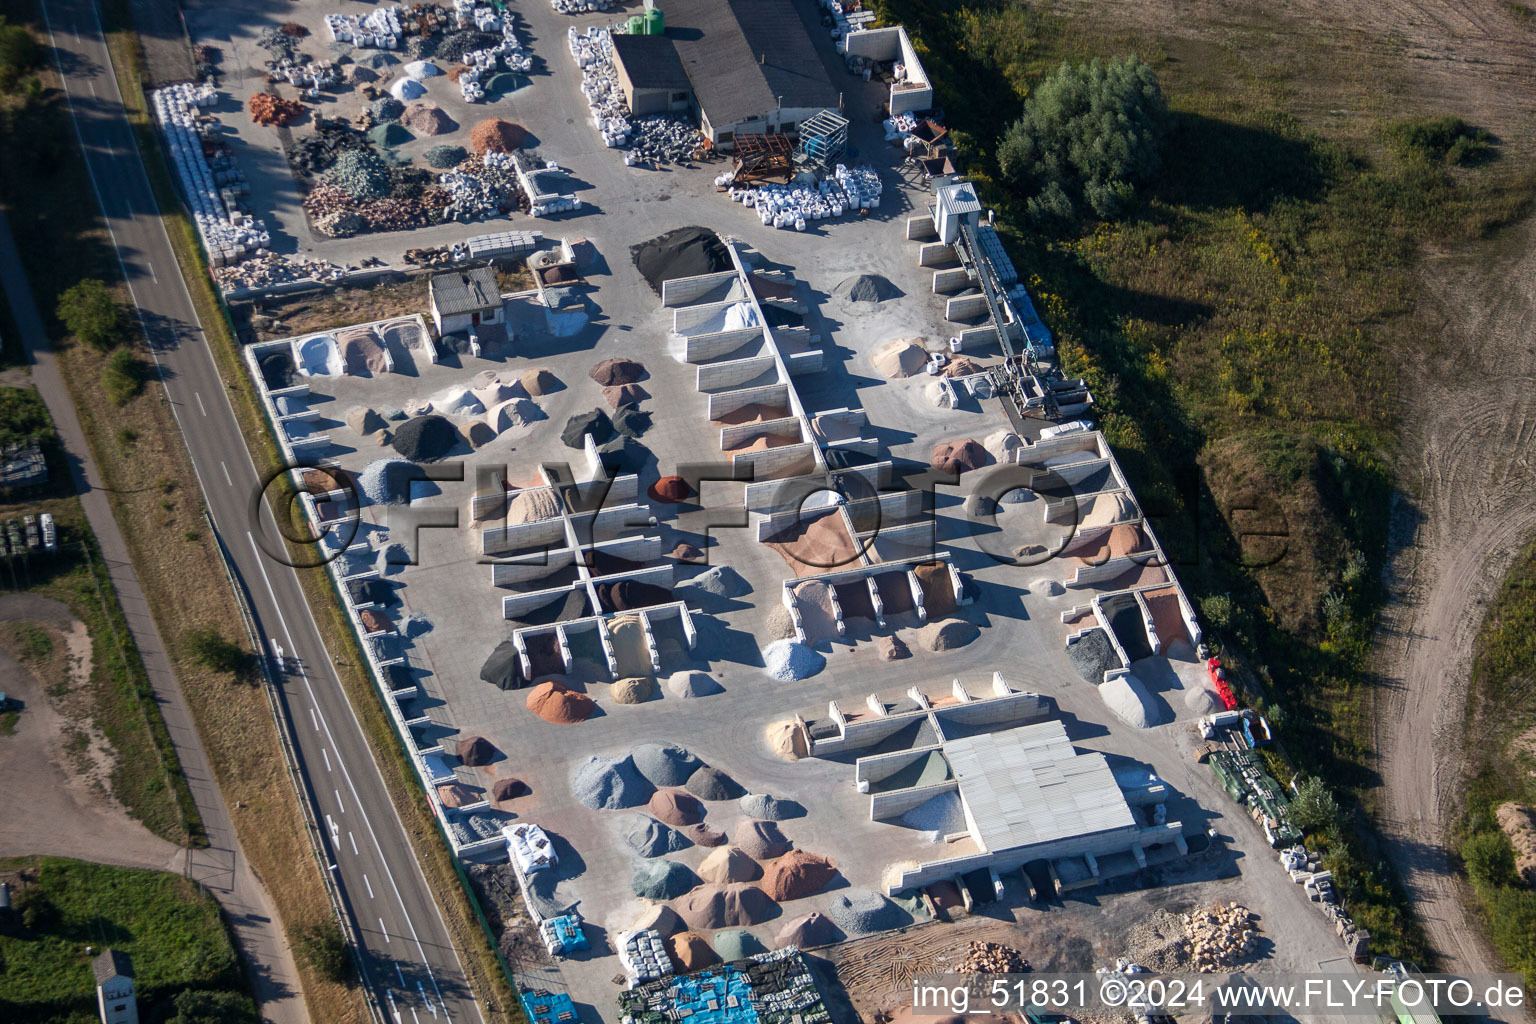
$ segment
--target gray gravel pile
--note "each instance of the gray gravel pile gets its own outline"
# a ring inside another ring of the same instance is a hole
[[[685,587],[699,590],[714,596],[729,598],[741,597],[751,592],[752,587],[734,568],[727,566],[716,566],[678,585],[675,589],[680,591]]]
[[[956,793],[945,793],[931,799],[904,814],[901,819],[904,823],[918,830],[930,833],[933,841],[942,841],[943,836],[966,830],[966,825],[963,808]]]
[[[873,274],[863,274],[846,278],[835,287],[834,294],[845,301],[865,303],[877,303],[901,296],[903,293],[887,279],[882,276]]]
[[[693,795],[705,801],[722,801],[738,799],[745,793],[744,789],[727,774],[713,767],[705,765],[699,768],[689,779],[685,787]]]
[[[1078,640],[1067,647],[1066,652],[1068,658],[1079,673],[1087,682],[1102,683],[1105,672],[1123,667],[1119,657],[1102,627],[1096,627],[1084,633]]]
[[[377,460],[369,464],[358,476],[358,485],[365,498],[372,504],[391,505],[408,503],[410,496],[410,481],[413,475],[421,475],[412,462],[399,459],[388,458]]]
[[[603,466],[612,475],[638,473],[644,466],[650,450],[629,436],[616,436],[599,446],[598,451]]]
[[[662,901],[679,898],[702,883],[697,875],[685,865],[671,860],[648,860],[636,864],[631,884],[633,893],[640,898]]]
[[[898,928],[912,923],[913,919],[910,914],[883,895],[869,890],[853,890],[835,895],[826,914],[842,931],[851,936],[868,934]]]
[[[781,821],[806,815],[806,809],[796,801],[788,799],[780,799],[768,794],[748,794],[739,799],[739,805],[743,813],[752,818],[774,821]]]
[[[654,858],[681,851],[692,845],[691,841],[676,830],[646,815],[636,815],[634,820],[624,832],[625,843],[640,856],[646,858]]]
[[[647,803],[654,792],[654,786],[641,775],[630,756],[626,755],[621,757],[605,758],[590,756],[577,767],[572,775],[573,794],[582,805],[592,809],[620,809],[638,806]]]
[[[636,746],[631,752],[630,758],[636,769],[647,781],[658,787],[683,786],[702,766],[702,762],[694,755],[682,747],[674,744],[649,743]]]
[[[700,671],[684,670],[671,674],[664,683],[667,694],[677,699],[690,699],[717,694],[724,692],[724,688],[706,673]]]
[[[404,104],[393,96],[385,95],[373,101],[369,108],[374,120],[380,122],[397,121],[404,112]]]
[[[424,152],[423,156],[428,165],[434,168],[446,170],[455,167],[468,158],[468,153],[464,146],[443,144],[430,147]]]
[[[632,405],[625,405],[620,407],[612,416],[613,427],[619,435],[631,438],[639,438],[652,424],[652,415]]]
[[[601,445],[613,438],[614,432],[612,421],[606,412],[600,409],[595,409],[591,412],[571,416],[561,434],[561,440],[568,447],[580,450],[584,447],[584,436],[590,434],[596,444]]]
[[[321,179],[324,183],[336,186],[354,200],[365,201],[384,198],[392,190],[388,168],[380,157],[371,151],[363,149],[347,149],[340,154]]]
[[[740,822],[732,834],[732,843],[755,860],[760,861],[771,859],[785,854],[792,848],[792,844],[784,835],[776,823],[763,820],[749,820]]]

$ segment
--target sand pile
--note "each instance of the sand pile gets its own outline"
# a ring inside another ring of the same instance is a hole
[[[345,473],[337,467],[306,469],[302,474],[302,487],[306,492],[317,495],[343,489],[345,485]]]
[[[794,721],[786,720],[770,724],[766,729],[766,738],[770,749],[783,759],[792,761],[807,756],[809,752],[805,731]]]
[[[724,692],[724,688],[704,671],[683,670],[670,675],[664,684],[667,693],[673,698],[688,699],[712,695]]]
[[[664,938],[675,934],[684,928],[683,922],[670,907],[663,905],[654,905],[643,910],[629,925],[629,929],[639,931],[648,930],[657,932]]]
[[[704,275],[730,269],[730,258],[723,244],[715,233],[703,227],[687,227],[677,229],[632,247],[631,254],[637,269],[659,295],[663,281],[674,278]]]
[[[693,871],[681,863],[668,860],[650,860],[637,863],[632,878],[631,887],[635,895],[642,898],[656,900],[668,900],[677,898],[699,885],[700,881]]]
[[[832,921],[849,936],[863,935],[904,926],[912,922],[911,915],[883,895],[869,890],[854,890],[836,895],[827,912]]]
[[[358,475],[357,484],[365,499],[372,504],[404,504],[410,500],[410,485],[412,480],[421,477],[420,473],[412,462],[392,458],[377,460],[371,463]]]
[[[799,850],[792,850],[770,864],[764,874],[762,887],[771,899],[780,902],[804,898],[822,890],[836,875],[836,863],[823,856]]]
[[[931,562],[919,565],[913,570],[923,595],[924,607],[931,619],[946,615],[955,609],[956,605],[953,582],[947,564],[943,562]]]
[[[741,425],[789,417],[789,410],[783,406],[773,406],[757,403],[749,403],[731,412],[723,414],[710,422],[719,425]]]
[[[649,651],[640,619],[633,615],[622,615],[609,620],[607,624],[611,643],[618,666],[620,678],[650,674],[652,668],[649,657]]]
[[[523,388],[530,396],[539,397],[560,390],[563,386],[557,377],[549,370],[545,368],[533,368],[520,375],[519,382]]]
[[[761,866],[743,851],[733,846],[723,846],[709,853],[700,864],[698,870],[699,877],[707,882],[719,884],[747,882],[756,880],[764,875]]]
[[[472,129],[470,139],[472,147],[477,154],[483,154],[487,152],[508,153],[521,148],[526,140],[526,130],[516,123],[497,118],[490,118],[479,122]]]
[[[656,693],[654,681],[648,676],[620,678],[610,688],[610,695],[616,703],[628,705],[638,704],[653,699]]]
[[[1142,683],[1133,675],[1123,675],[1098,685],[1099,695],[1107,707],[1123,721],[1135,728],[1147,728],[1159,724],[1161,717],[1160,711],[1154,706]]]
[[[1041,577],[1031,582],[1029,589],[1031,593],[1037,593],[1043,596],[1058,596],[1064,593],[1064,588],[1059,581],[1045,577]]]
[[[615,611],[625,611],[650,607],[672,601],[672,592],[666,588],[657,585],[635,580],[623,580],[612,583],[597,584],[598,595],[606,610]]]
[[[776,935],[775,943],[778,948],[793,946],[803,949],[811,949],[843,941],[846,937],[842,930],[829,918],[818,911],[790,920]]]
[[[495,431],[484,422],[478,420],[461,426],[460,431],[466,444],[472,449],[478,450],[493,441],[497,435]],[[382,434],[388,434],[385,430]]]
[[[1098,495],[1078,508],[1082,517],[1079,530],[1113,524],[1135,517],[1138,513],[1134,502],[1124,493]]]
[[[568,447],[580,450],[584,448],[584,437],[590,434],[596,444],[601,445],[613,438],[614,434],[612,422],[607,413],[601,410],[593,410],[592,412],[570,416],[561,434],[561,440]]]
[[[1078,640],[1068,645],[1066,651],[1068,659],[1087,682],[1102,683],[1105,672],[1124,667],[1103,628],[1095,627],[1084,632]]]
[[[479,677],[484,681],[503,690],[517,688],[521,678],[521,660],[515,645],[510,639],[502,642],[495,648],[482,667]]]
[[[592,809],[620,809],[638,806],[647,803],[655,788],[641,775],[628,755],[620,757],[605,758],[590,756],[572,772],[573,794],[582,805]]]
[[[678,832],[666,825],[642,814],[636,816],[624,832],[624,839],[627,845],[641,857],[652,858],[680,851],[689,847],[692,843]]]
[[[541,488],[524,489],[513,495],[509,501],[506,518],[509,525],[514,525],[544,521],[556,518],[559,514],[559,504],[550,488]]]
[[[418,136],[435,136],[457,130],[458,126],[447,113],[434,104],[426,102],[408,104],[400,117],[400,123]]]
[[[952,378],[967,376],[985,372],[985,366],[968,356],[960,355],[950,360],[941,371],[944,376]]]
[[[882,276],[873,274],[861,274],[843,279],[833,290],[833,294],[847,302],[868,303],[877,303],[901,296],[903,294],[897,287]]]
[[[648,743],[636,746],[630,754],[636,770],[656,787],[672,787],[685,785],[688,780],[703,764],[698,758],[683,747],[673,744]]]
[[[886,344],[871,357],[876,370],[888,378],[896,379],[909,377],[922,371],[927,361],[927,352],[913,339],[897,339]]]
[[[589,377],[602,387],[632,385],[647,378],[648,374],[643,364],[633,360],[618,358],[608,358],[594,365],[589,372]]]
[[[774,679],[782,681],[800,680],[817,674],[825,665],[825,658],[819,653],[804,644],[789,640],[779,640],[771,643],[762,650],[766,674]]]
[[[792,847],[790,841],[784,836],[777,823],[759,820],[745,820],[738,824],[732,835],[733,844],[755,860],[760,861],[771,859],[787,853]]]
[[[684,479],[678,476],[667,476],[661,478],[647,490],[652,500],[663,503],[677,503],[685,500],[692,494],[692,490]],[[694,553],[692,557],[699,557],[698,549],[694,548]],[[674,557],[678,557],[674,552]]]
[[[762,635],[772,640],[786,639],[793,640],[796,636],[793,620],[788,610],[781,605],[775,604],[768,612],[764,619]]]
[[[490,429],[498,434],[505,433],[515,438],[526,434],[532,429],[532,425],[547,418],[541,408],[529,399],[519,397],[504,401],[487,411],[484,422]]]
[[[1022,439],[1014,432],[1004,429],[995,432],[987,436],[983,443],[983,447],[996,462],[1005,464],[1014,462],[1016,452],[1024,447]]]
[[[804,565],[809,571],[800,574],[812,575],[834,568],[846,566],[857,560],[857,548],[837,508],[824,513],[808,514],[809,510],[803,510],[796,524],[769,538],[767,542],[777,550],[794,569]]]
[[[881,659],[889,661],[900,660],[910,657],[910,651],[906,643],[898,635],[881,636],[876,642],[876,647]]]
[[[657,789],[648,804],[649,812],[660,821],[673,826],[683,826],[697,824],[705,818],[705,809],[699,798],[693,794],[684,790],[673,788]]]
[[[927,650],[934,652],[943,652],[967,645],[979,636],[979,630],[977,626],[965,620],[950,618],[931,622],[916,631],[918,642]]]
[[[344,420],[347,427],[359,436],[365,436],[386,428],[386,424],[382,417],[371,407],[355,406],[346,413]]]
[[[667,951],[677,973],[682,974],[690,973],[720,962],[720,959],[703,936],[693,931],[685,931],[670,937],[667,941]]]
[[[476,767],[488,765],[494,761],[498,752],[490,742],[482,736],[476,735],[472,735],[461,738],[458,742],[456,748],[456,754],[464,765]]]
[[[695,771],[686,784],[687,791],[702,800],[709,801],[721,801],[738,799],[744,792],[743,788],[725,773],[711,766],[705,765]]]
[[[596,708],[595,700],[583,693],[572,691],[556,681],[546,681],[535,686],[526,697],[526,707],[545,720],[554,724],[573,724],[587,719]]]
[[[410,419],[395,430],[392,445],[404,458],[414,462],[433,462],[444,458],[452,449],[459,438],[459,434],[448,420],[440,416],[428,415]]]
[[[715,566],[679,585],[701,591],[715,597],[732,598],[744,596],[752,591],[751,585],[731,566]]]
[[[439,801],[446,807],[459,808],[482,801],[481,795],[463,784],[457,783],[436,786]]]
[[[778,907],[762,889],[751,883],[703,884],[682,897],[674,906],[681,918],[692,928],[703,930],[714,930],[725,927],[754,925],[773,917]]]
[[[807,644],[813,645],[832,640],[838,636],[837,620],[833,609],[831,589],[823,581],[813,580],[796,586],[793,590]]]
[[[743,813],[750,818],[778,821],[804,816],[806,812],[804,807],[796,801],[787,799],[781,800],[768,794],[746,794],[738,802]]]
[[[992,462],[992,458],[981,444],[970,438],[957,441],[949,441],[938,444],[932,450],[931,465],[943,472],[957,475],[983,467]]]
[[[492,786],[491,796],[494,801],[501,802],[515,799],[528,793],[530,788],[519,778],[508,777],[495,780]]]
[[[1215,712],[1222,709],[1221,702],[1215,693],[1203,685],[1196,685],[1185,692],[1184,702],[1187,708],[1193,712],[1201,715]]]
[[[602,391],[605,400],[611,408],[617,409],[622,406],[630,406],[637,405],[651,397],[649,393],[641,385],[632,383],[604,387]]]
[[[715,948],[722,961],[729,963],[745,959],[768,951],[760,939],[748,931],[740,929],[728,929],[717,932],[714,937]]]
[[[679,542],[669,553],[669,557],[681,561],[700,561],[703,557],[703,551],[695,545],[685,542]]]

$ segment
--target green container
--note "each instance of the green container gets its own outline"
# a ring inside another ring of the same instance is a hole
[[[636,35],[644,34],[645,30],[644,25],[644,18],[640,15],[634,15],[629,18],[627,24],[629,34]]]
[[[644,13],[646,35],[663,35],[665,30],[663,11],[659,8],[652,7]]]

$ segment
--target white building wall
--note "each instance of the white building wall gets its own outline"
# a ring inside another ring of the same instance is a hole
[[[98,1008],[103,1024],[138,1024],[138,1018],[134,986],[131,979],[115,978],[103,986],[98,986]]]

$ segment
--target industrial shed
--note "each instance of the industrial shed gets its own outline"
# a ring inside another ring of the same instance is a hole
[[[494,270],[487,266],[464,271],[437,275],[431,278],[429,284],[430,307],[433,320],[439,334],[444,334],[467,330],[475,326],[502,322],[502,303]]]
[[[690,111],[693,100],[693,89],[672,39],[664,35],[617,34],[613,38],[615,67],[621,89],[632,113],[637,116]]]

